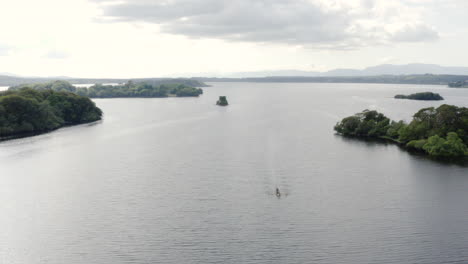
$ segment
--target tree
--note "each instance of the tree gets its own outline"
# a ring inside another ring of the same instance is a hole
[[[468,148],[458,136],[455,132],[451,132],[447,134],[447,139],[442,138],[437,135],[430,137],[427,142],[423,147],[423,148],[429,155],[434,156],[450,158],[453,157],[460,157],[468,155]]]
[[[371,137],[378,137],[385,136],[390,125],[390,120],[384,115],[374,110],[364,110],[364,111],[353,116],[345,118],[339,123],[334,127],[335,131],[344,135],[362,136]]]

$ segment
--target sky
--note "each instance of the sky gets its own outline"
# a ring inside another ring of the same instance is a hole
[[[468,66],[468,0],[119,0],[0,0],[0,73],[10,73],[27,76],[59,76],[109,78],[121,78],[216,75],[233,72],[288,70],[323,71],[339,68],[352,68],[359,69],[385,63],[397,64],[418,63],[428,63],[449,66]]]

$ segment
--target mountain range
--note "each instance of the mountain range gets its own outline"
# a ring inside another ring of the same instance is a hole
[[[336,69],[324,72],[314,71],[285,70],[267,71],[242,72],[223,74],[217,76],[204,74],[201,76],[212,77],[242,78],[257,77],[270,77],[274,76],[289,77],[293,76],[308,77],[342,77],[365,76],[394,75],[416,75],[425,74],[448,75],[468,75],[468,67],[460,67],[442,66],[434,64],[429,64],[413,63],[403,65],[385,64],[364,68],[366,69],[348,69],[344,68],[340,69]]]

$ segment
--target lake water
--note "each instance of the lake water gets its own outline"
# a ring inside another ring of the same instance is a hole
[[[0,142],[0,263],[16,264],[33,263],[61,264],[106,263],[325,263],[333,264],[392,263],[468,263],[468,167],[440,163],[408,153],[394,145],[353,140],[334,135],[333,125],[342,118],[367,108],[379,110],[394,119],[409,119],[420,108],[445,103],[468,107],[468,89],[451,89],[441,86],[350,84],[213,83],[200,98],[134,99],[100,99],[95,101],[105,113],[103,122],[66,128],[34,137]],[[443,103],[391,99],[396,93],[437,92],[447,98]],[[226,95],[231,105],[225,108],[214,106],[219,95]],[[284,195],[279,199],[273,193],[277,186]]]

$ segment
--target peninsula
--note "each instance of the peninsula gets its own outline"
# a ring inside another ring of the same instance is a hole
[[[345,118],[334,127],[335,131],[339,134],[347,136],[353,136],[363,138],[377,138],[390,140],[400,145],[409,150],[415,150],[425,153],[430,156],[443,159],[464,159],[468,158],[468,108],[449,105],[442,105],[437,108],[432,107],[420,109],[413,117],[413,119],[408,125],[402,121],[396,122],[391,120],[379,112],[366,110],[360,113]]]
[[[102,111],[88,98],[66,91],[55,91],[50,89],[42,90],[36,90],[29,88],[21,88],[23,89],[6,91],[0,93],[0,139],[46,132],[65,126],[92,122],[100,120],[102,116]]]

